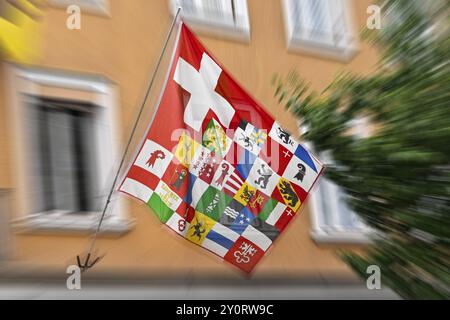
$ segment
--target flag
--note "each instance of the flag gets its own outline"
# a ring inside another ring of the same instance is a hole
[[[21,1],[3,1],[0,5],[0,34],[0,58],[6,58],[19,63],[31,63],[38,59],[40,54],[40,42],[39,32],[40,27],[37,19],[43,16],[43,12],[41,8],[43,1],[37,1],[23,0]]]
[[[168,78],[154,120],[146,134],[145,139],[120,186],[119,190],[140,200],[149,206],[163,223],[186,239],[208,250],[246,272],[251,272],[302,206],[323,168],[322,164],[273,119],[230,75],[212,55],[202,45],[186,25],[182,24],[168,74]]]

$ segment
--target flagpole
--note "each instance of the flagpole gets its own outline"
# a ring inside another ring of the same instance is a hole
[[[175,15],[172,22],[163,47],[147,89],[132,130],[124,151],[118,168],[110,190],[98,224],[89,248],[84,265],[81,264],[80,257],[78,254],[77,257],[78,266],[84,271],[94,266],[100,259],[98,256],[89,266],[89,259],[96,242],[98,234],[99,233],[108,207],[111,201],[111,198],[115,188],[121,170],[124,164],[126,156],[130,147],[133,137],[136,131],[146,103],[156,78],[157,73],[161,65],[162,61],[175,27],[177,21],[181,11],[181,7],[178,7]]]

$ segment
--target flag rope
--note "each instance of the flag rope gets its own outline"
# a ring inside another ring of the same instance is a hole
[[[154,83],[156,76],[161,64],[172,34],[181,11],[181,7],[179,6],[173,19],[162,50],[148,86],[137,117],[125,148],[118,168],[110,190],[98,224],[89,248],[84,264],[81,263],[80,255],[77,255],[77,262],[79,267],[83,271],[93,267],[102,257],[97,257],[90,265],[89,263],[90,257],[96,243],[97,237],[99,233],[108,207],[111,201],[111,198],[115,188],[121,170],[123,166],[134,135],[136,131],[148,98]]]

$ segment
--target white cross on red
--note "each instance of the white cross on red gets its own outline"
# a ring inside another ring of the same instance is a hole
[[[186,106],[184,114],[184,122],[197,131],[201,131],[201,125],[209,110],[212,109],[224,126],[229,127],[231,121],[235,113],[235,110],[228,101],[215,91],[222,70],[208,54],[203,53],[199,72],[190,64],[180,57],[177,64],[173,80],[191,94],[189,101]]]

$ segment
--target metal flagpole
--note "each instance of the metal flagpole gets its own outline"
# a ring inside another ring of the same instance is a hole
[[[81,260],[80,255],[77,255],[77,261],[78,265],[82,271],[84,271],[94,266],[102,257],[97,257],[90,265],[89,263],[90,257],[95,244],[99,233],[108,207],[111,201],[111,198],[115,188],[121,170],[124,164],[126,156],[130,147],[131,143],[144,109],[147,100],[154,83],[156,76],[161,64],[169,42],[181,11],[181,7],[178,7],[177,11],[174,17],[172,22],[167,36],[156,66],[148,86],[137,117],[132,130],[128,141],[125,148],[118,168],[110,190],[98,224],[89,248],[84,264],[82,264]],[[155,114],[157,110],[156,108]]]

